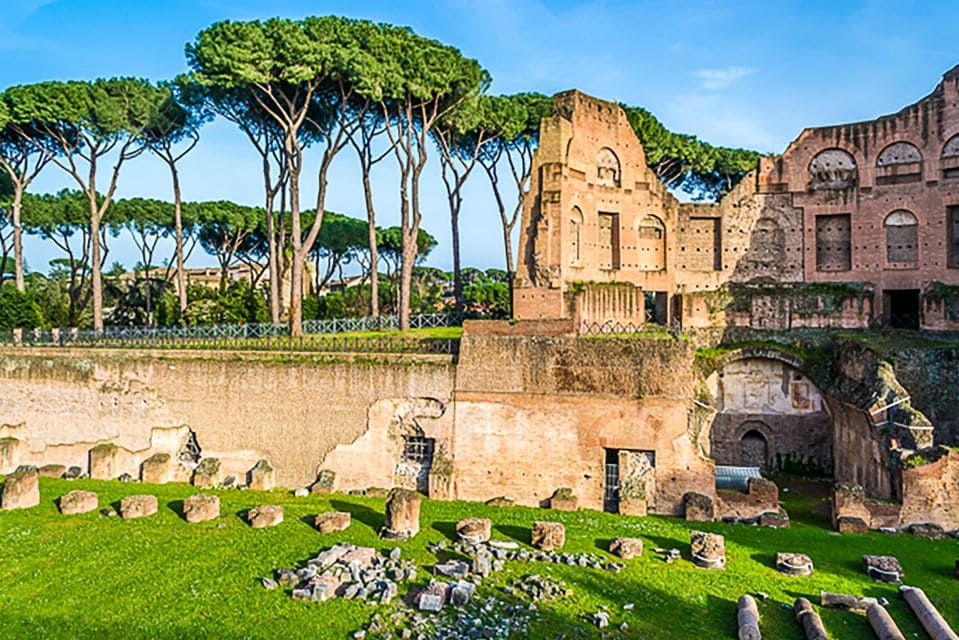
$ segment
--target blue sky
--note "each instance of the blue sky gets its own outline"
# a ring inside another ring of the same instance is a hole
[[[492,73],[494,94],[533,90],[549,94],[574,87],[596,96],[646,107],[673,130],[695,134],[714,144],[750,147],[766,152],[780,152],[804,127],[858,121],[895,111],[929,93],[945,71],[959,62],[955,2],[859,2],[847,0],[824,2],[652,1],[648,2],[495,0],[396,1],[198,0],[4,0],[0,23],[0,87],[51,79],[90,79],[100,76],[134,75],[159,80],[185,71],[184,45],[200,30],[216,20],[336,14],[410,26],[420,34],[441,40],[477,59]],[[206,127],[199,148],[183,163],[184,198],[193,200],[225,199],[256,205],[263,199],[256,158],[246,141],[225,122]],[[482,267],[502,267],[503,261],[498,219],[484,177],[474,176],[463,211],[464,263]],[[162,164],[143,156],[124,167],[118,194],[169,199],[169,178]],[[434,174],[427,178],[423,225],[441,241],[429,262],[445,268],[450,266],[448,219],[441,183]],[[364,216],[359,177],[351,157],[346,154],[333,170],[327,209]],[[374,178],[381,221],[396,224],[395,178],[388,164]],[[37,182],[35,191],[53,191],[71,185],[65,174],[51,166]],[[28,265],[40,269],[57,251],[34,240],[27,247]],[[114,239],[110,256],[130,265],[137,259],[131,242]],[[305,177],[305,205],[310,207],[312,176]],[[196,264],[213,264],[210,258],[200,257]]]

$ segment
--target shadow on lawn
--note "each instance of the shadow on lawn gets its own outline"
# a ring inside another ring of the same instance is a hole
[[[448,521],[436,521],[431,524],[431,528],[439,533],[451,541],[456,541],[456,522]]]
[[[495,525],[494,530],[502,535],[515,541],[527,545],[531,543],[531,531],[529,528],[512,525]]]
[[[184,508],[184,500],[175,500],[167,503],[166,507],[173,511],[176,515],[182,519],[185,519]]]
[[[337,499],[330,500],[331,508],[339,511],[350,512],[352,518],[359,521],[372,529],[374,533],[378,533],[384,524],[384,516],[378,512],[367,506],[355,503]]]

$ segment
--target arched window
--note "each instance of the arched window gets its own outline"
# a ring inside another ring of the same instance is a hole
[[[876,178],[876,183],[880,185],[885,184],[896,184],[921,181],[922,172],[922,154],[918,147],[909,142],[899,141],[891,144],[884,148],[877,158],[876,165],[877,169]]]
[[[582,242],[582,229],[584,220],[582,212],[578,207],[573,207],[569,221],[569,263],[576,265],[580,263]]]
[[[740,462],[741,466],[759,467],[762,471],[766,470],[769,457],[768,443],[764,435],[755,428],[746,432],[742,437],[740,441]]]
[[[663,220],[653,215],[648,215],[640,220],[638,228],[638,240],[637,244],[638,252],[637,266],[639,270],[650,271],[660,271],[666,269],[665,252],[666,229]]]
[[[943,148],[942,157],[942,169],[944,178],[959,178],[959,135],[955,135],[947,141]]]
[[[910,212],[906,210],[895,210],[885,218],[884,227],[886,242],[886,260],[888,266],[916,266],[918,262],[918,223],[916,217]]]
[[[835,190],[852,188],[857,184],[858,176],[858,171],[855,159],[850,153],[841,149],[828,149],[818,153],[811,161],[808,169],[810,176],[809,188],[813,191],[822,190]]]
[[[601,185],[616,187],[620,186],[621,171],[619,161],[615,153],[609,147],[604,147],[599,152],[597,156],[597,183]]]

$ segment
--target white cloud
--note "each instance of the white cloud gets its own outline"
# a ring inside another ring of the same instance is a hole
[[[694,76],[699,79],[702,88],[708,90],[722,90],[730,87],[742,79],[756,72],[754,68],[735,66],[711,69],[701,69],[694,72]]]

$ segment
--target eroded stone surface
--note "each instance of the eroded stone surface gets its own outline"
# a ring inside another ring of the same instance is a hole
[[[95,510],[99,508],[98,495],[94,492],[79,490],[74,490],[66,494],[60,498],[59,503],[60,510],[63,515],[71,515],[87,513]]]
[[[643,541],[638,538],[614,538],[610,544],[609,549],[610,553],[624,559],[630,559],[641,556],[643,549]]]
[[[896,583],[900,583],[904,577],[904,572],[897,558],[890,556],[885,556],[863,555],[863,566],[866,573],[873,579],[880,582]]]
[[[248,473],[249,479],[248,485],[250,489],[263,491],[272,490],[275,486],[275,470],[268,460],[260,459]]]
[[[2,509],[6,510],[30,508],[39,504],[40,496],[38,479],[39,475],[35,468],[28,470],[16,471],[4,477],[4,482],[2,498]]]
[[[251,527],[257,529],[276,526],[282,522],[284,518],[284,514],[283,507],[278,505],[262,505],[250,509],[247,514],[247,520]]]
[[[465,542],[474,543],[485,542],[490,540],[492,529],[492,523],[490,519],[486,518],[468,518],[458,521],[456,528],[457,538]]]
[[[214,457],[202,458],[194,471],[192,482],[194,486],[205,488],[210,488],[218,486],[222,482],[221,471],[221,463],[219,459]]]
[[[784,574],[796,576],[808,576],[812,575],[814,569],[812,560],[808,555],[799,553],[790,553],[778,552],[775,557],[775,565],[777,570]]]
[[[122,499],[120,505],[120,514],[123,519],[133,519],[151,516],[157,513],[158,509],[158,500],[156,496],[150,495],[132,495]]]
[[[837,531],[842,534],[857,533],[868,533],[868,528],[867,524],[862,518],[850,516],[840,516],[837,521]]]
[[[194,523],[206,521],[214,519],[220,516],[220,500],[218,495],[197,494],[187,497],[184,501],[183,509],[184,517],[187,522]]]
[[[418,533],[420,526],[420,515],[421,495],[409,489],[395,488],[391,491],[387,501],[384,527],[380,535],[387,539],[406,540],[411,538]]]
[[[531,535],[531,544],[535,547],[547,551],[561,549],[565,543],[565,528],[563,524],[558,522],[544,521],[537,521],[533,523]]]
[[[172,477],[174,462],[169,454],[163,453],[158,453],[150,457],[143,462],[141,466],[141,479],[144,483],[155,484],[163,484],[171,481]]]
[[[325,512],[315,516],[314,524],[317,530],[321,533],[330,533],[347,529],[351,524],[351,514],[348,512]]]
[[[714,503],[712,497],[696,492],[689,492],[684,495],[685,515],[686,521],[695,522],[710,522],[714,520]]]
[[[67,470],[66,466],[61,464],[49,464],[41,466],[38,470],[40,477],[58,478],[63,477]]]
[[[725,552],[725,541],[722,535],[698,531],[692,531],[691,536],[691,555],[693,563],[699,567],[709,569],[724,569],[726,561]]]

